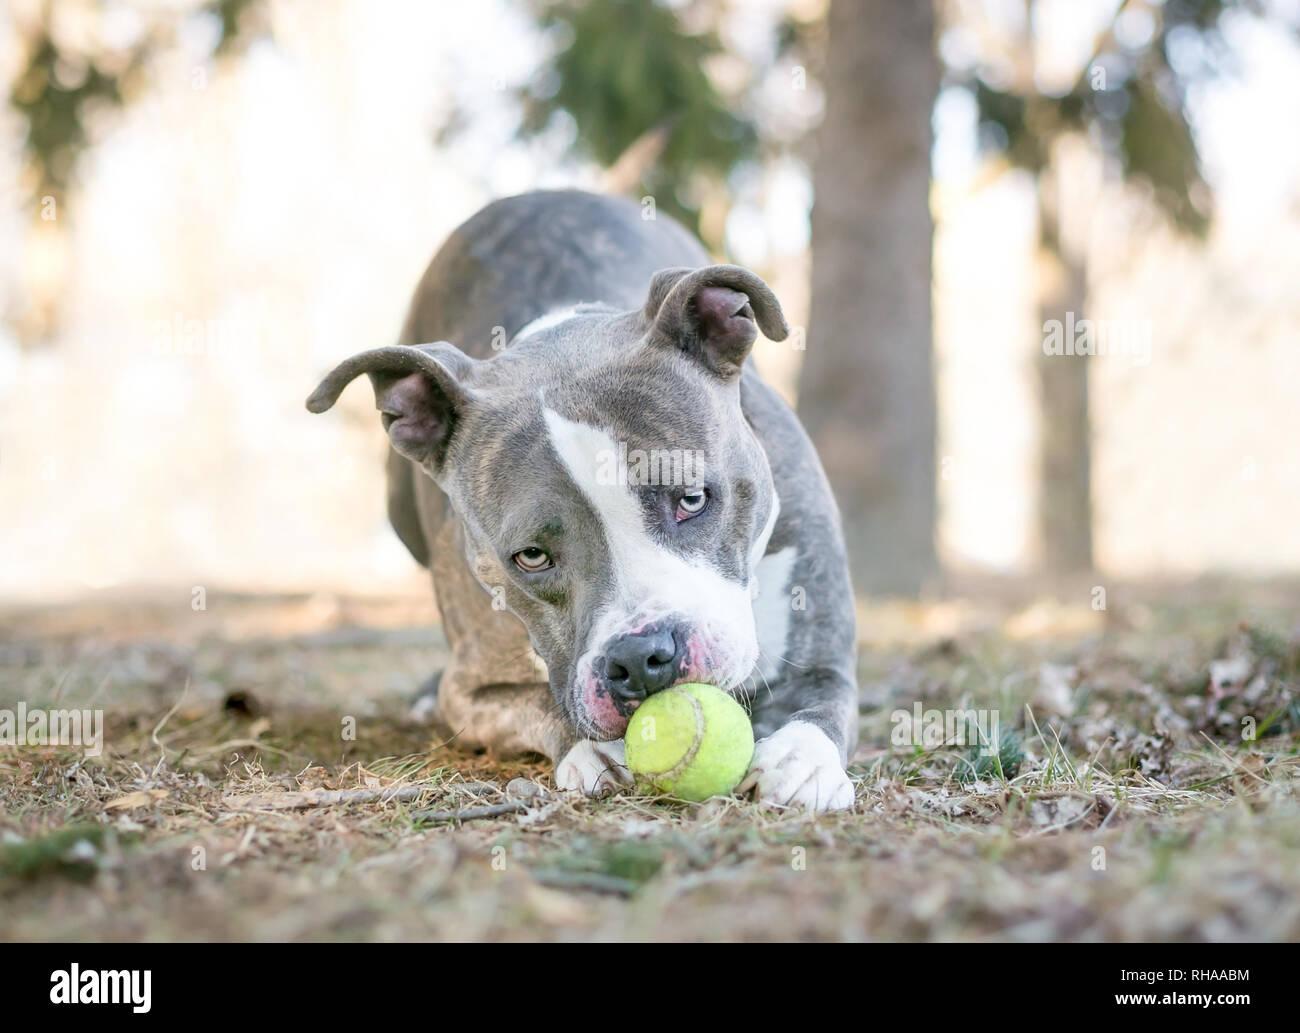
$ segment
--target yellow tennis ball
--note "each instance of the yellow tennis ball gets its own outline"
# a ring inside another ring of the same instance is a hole
[[[639,705],[628,724],[624,737],[627,765],[643,788],[696,803],[712,796],[730,794],[746,775],[754,753],[754,737],[749,718],[742,706],[721,689],[702,683],[686,683],[655,693]]]

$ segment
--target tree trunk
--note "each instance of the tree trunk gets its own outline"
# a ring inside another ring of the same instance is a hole
[[[832,0],[829,12],[825,118],[818,137],[814,171],[815,204],[812,213],[812,292],[808,343],[800,381],[799,410],[824,462],[842,513],[856,588],[870,592],[911,595],[936,578],[935,401],[932,366],[930,164],[932,112],[939,84],[933,5],[927,0]]]
[[[1091,478],[1091,445],[1087,356],[1047,355],[1040,347],[1037,356],[1040,414],[1039,521],[1043,566],[1048,573],[1071,574],[1091,570],[1093,563]],[[1083,309],[1086,302],[1086,271],[1083,260],[1064,241],[1059,221],[1058,182],[1050,171],[1043,172],[1039,181],[1040,242],[1044,252],[1043,263],[1053,268],[1040,290],[1040,328],[1057,319],[1063,328],[1084,318]]]

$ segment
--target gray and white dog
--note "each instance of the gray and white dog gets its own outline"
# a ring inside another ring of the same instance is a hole
[[[327,411],[356,376],[368,374],[391,446],[388,462],[388,513],[398,536],[431,574],[452,655],[436,686],[436,713],[463,744],[505,755],[536,751],[553,760],[558,787],[602,796],[630,783],[621,738],[632,711],[650,694],[683,681],[707,681],[734,693],[750,710],[758,742],[744,788],[769,803],[825,810],[851,807],[854,795],[844,767],[857,739],[854,606],[838,513],[816,453],[793,413],[746,361],[759,329],[776,341],[789,333],[779,303],[763,280],[741,267],[710,264],[706,252],[680,225],[663,216],[648,220],[632,201],[575,192],[537,192],[492,203],[455,231],[432,261],[416,292],[399,345],[358,353],[327,375],[306,404],[313,413]]]

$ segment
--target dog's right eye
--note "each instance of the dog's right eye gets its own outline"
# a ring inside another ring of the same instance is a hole
[[[544,550],[534,547],[529,547],[514,553],[512,558],[516,565],[526,573],[536,573],[550,568],[554,566],[551,556]]]

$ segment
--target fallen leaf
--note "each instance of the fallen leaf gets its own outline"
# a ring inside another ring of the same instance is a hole
[[[150,805],[169,796],[169,791],[158,789],[136,791],[117,798],[107,803],[104,809],[113,810],[128,810]]]

